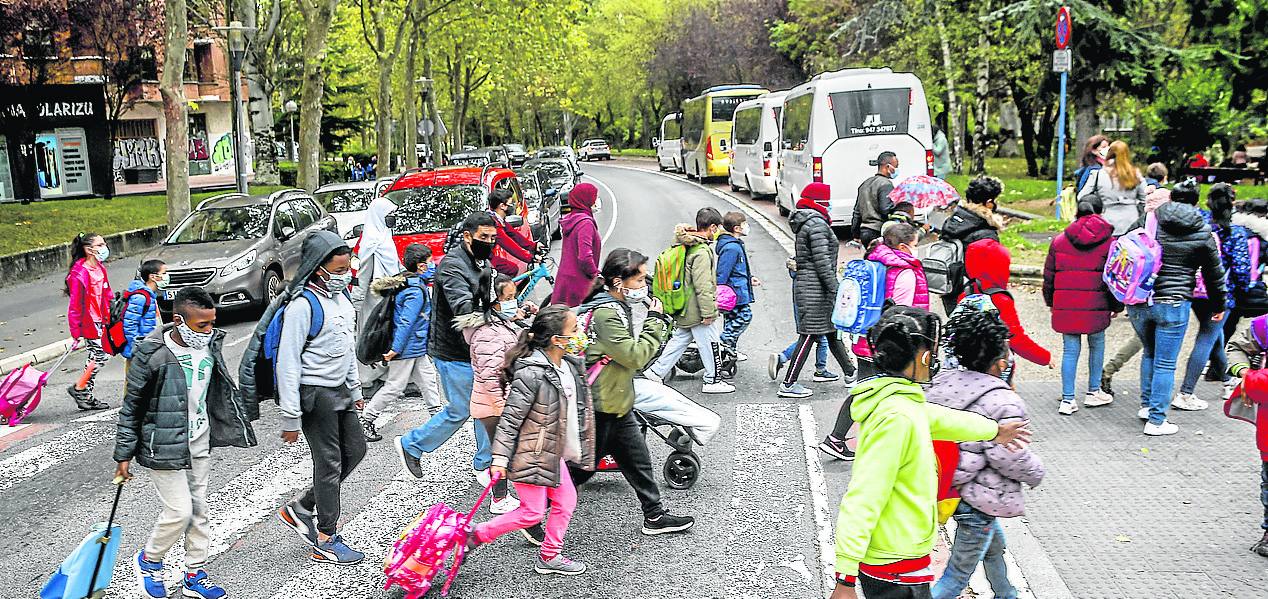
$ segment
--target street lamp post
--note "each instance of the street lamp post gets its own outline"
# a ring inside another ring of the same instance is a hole
[[[284,111],[288,114],[289,120],[289,144],[287,150],[287,155],[292,163],[297,160],[295,143],[294,120],[294,116],[298,109],[297,103],[293,100],[287,100],[284,105]]]
[[[425,77],[419,77],[415,81],[420,87],[421,116],[419,131],[425,138],[425,145],[428,149],[424,156],[433,169],[437,163],[435,159],[438,150],[435,146],[433,135],[435,124],[429,109],[428,95],[431,89],[432,79]],[[424,126],[424,122],[429,123]]]
[[[247,46],[246,34],[255,32],[256,28],[243,26],[242,22],[234,20],[226,27],[214,27],[215,30],[226,35],[230,53],[230,87],[231,109],[232,145],[234,157],[235,185],[238,192],[246,195],[248,191],[242,146],[241,89],[241,69]]]

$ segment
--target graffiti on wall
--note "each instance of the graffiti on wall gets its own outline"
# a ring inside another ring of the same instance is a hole
[[[134,168],[149,168],[162,169],[163,165],[163,155],[158,139],[154,138],[117,139],[114,146],[113,173],[115,181],[124,181],[124,170]]]
[[[217,172],[232,171],[234,166],[233,149],[232,140],[229,133],[224,133],[216,142],[211,153],[212,172]]]

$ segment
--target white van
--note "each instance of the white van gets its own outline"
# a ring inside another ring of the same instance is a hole
[[[918,77],[910,73],[894,73],[888,68],[876,69],[849,69],[823,73],[788,91],[784,101],[776,203],[782,215],[791,211],[805,186],[812,182],[823,182],[831,187],[830,213],[832,226],[848,227],[851,222],[859,184],[877,171],[873,161],[884,151],[895,152],[900,165],[895,180],[918,174],[932,174],[933,163],[931,122],[923,87]]]
[[[770,93],[742,103],[737,107],[733,121],[732,134],[732,161],[728,181],[733,191],[747,190],[752,197],[771,197],[776,193],[776,180],[778,172],[779,122],[786,90]]]
[[[677,172],[682,172],[682,164],[681,113],[674,113],[664,117],[661,121],[658,140],[654,140],[657,152],[658,167],[660,171],[673,170]]]

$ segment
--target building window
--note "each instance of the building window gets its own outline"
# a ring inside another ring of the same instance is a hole
[[[183,81],[188,82],[197,82],[197,77],[193,49],[187,48],[185,51],[185,59],[183,75]]]
[[[142,80],[149,81],[154,81],[158,79],[157,59],[153,48],[149,47],[134,48],[130,54],[134,57],[138,65],[138,70]]]
[[[24,58],[28,60],[53,60],[58,57],[54,46],[53,33],[51,29],[43,27],[30,27],[24,33],[22,42]]]
[[[214,70],[212,58],[212,48],[213,46],[211,42],[200,42],[194,44],[193,59],[194,57],[196,80],[200,83],[210,83],[214,81]]]
[[[116,132],[116,138],[121,139],[157,138],[156,120],[150,119],[128,119],[118,121]]]

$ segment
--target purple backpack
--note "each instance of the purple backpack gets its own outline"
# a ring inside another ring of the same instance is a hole
[[[1152,212],[1147,215],[1144,227],[1130,231],[1115,240],[1111,246],[1103,272],[1103,280],[1115,298],[1126,305],[1136,305],[1151,302],[1155,278],[1160,268],[1162,259],[1162,249],[1157,240],[1157,218]]]

